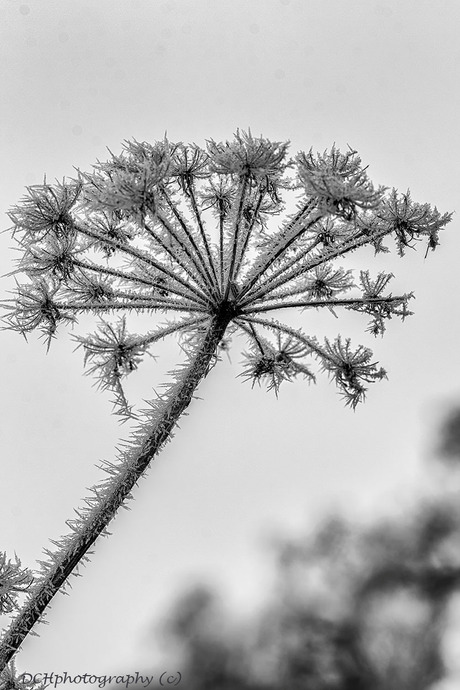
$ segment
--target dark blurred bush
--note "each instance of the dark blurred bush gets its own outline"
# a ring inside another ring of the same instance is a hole
[[[460,508],[451,492],[433,499],[420,501],[418,508],[405,515],[363,526],[354,524],[339,516],[329,518],[316,531],[303,538],[278,540],[275,550],[276,586],[263,611],[255,622],[242,624],[227,613],[218,595],[203,586],[186,593],[175,603],[161,632],[163,638],[169,640],[183,677],[182,687],[193,690],[435,690],[440,680],[446,677],[442,648],[449,607],[460,587]],[[438,456],[460,459],[460,408],[446,420]]]
[[[443,460],[455,464],[460,465],[460,407],[454,407],[446,417],[441,428],[441,439],[438,448],[439,454]]]
[[[217,596],[203,588],[191,591],[175,604],[168,627],[181,651],[183,675],[190,690],[427,690],[445,674],[440,650],[445,614],[451,597],[460,586],[460,513],[455,505],[423,504],[405,522],[389,521],[365,528],[354,526],[337,517],[327,521],[313,537],[279,544],[277,562],[278,585],[271,602],[252,629],[241,627],[224,615]]]

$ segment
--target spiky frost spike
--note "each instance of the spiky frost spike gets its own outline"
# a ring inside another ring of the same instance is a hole
[[[18,608],[17,600],[20,594],[26,592],[32,584],[34,579],[30,571],[26,568],[21,568],[21,562],[15,553],[15,560],[7,559],[6,553],[0,551],[0,614],[9,614]]]

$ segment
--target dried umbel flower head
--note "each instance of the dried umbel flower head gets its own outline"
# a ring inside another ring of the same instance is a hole
[[[238,178],[246,178],[259,181],[265,178],[278,177],[282,174],[288,165],[286,159],[288,143],[272,142],[262,137],[253,137],[250,131],[246,132],[237,131],[232,142],[218,143],[211,139],[207,143],[209,159],[209,168],[212,173],[234,176]]]
[[[440,214],[436,207],[433,210],[429,204],[419,204],[412,202],[409,190],[404,194],[398,194],[397,190],[393,189],[387,199],[385,204],[376,216],[381,222],[386,223],[394,230],[398,248],[398,253],[403,257],[405,248],[414,248],[414,242],[419,241],[424,237],[428,237],[428,249],[434,250],[439,243],[439,230],[451,219],[451,214]]]
[[[45,183],[42,185],[28,186],[28,194],[23,198],[22,202],[11,210],[9,215],[14,224],[14,231],[22,234],[27,240],[38,241],[50,235],[57,238],[71,234],[71,219],[70,212],[81,192],[81,185],[77,183],[58,183],[52,186]]]
[[[321,344],[314,338],[269,317],[271,311],[327,307],[336,317],[343,308],[370,315],[369,331],[375,335],[384,333],[386,322],[394,316],[407,317],[410,293],[396,296],[386,291],[393,274],[382,272],[372,279],[368,269],[361,269],[357,283],[352,272],[337,265],[339,258],[369,243],[378,251],[387,251],[382,240],[394,236],[399,253],[422,237],[428,238],[428,248],[437,246],[439,232],[452,217],[412,201],[408,192],[402,195],[371,183],[356,151],[341,152],[335,145],[323,154],[299,153],[294,160],[287,158],[288,144],[269,140],[238,130],[230,142],[207,141],[206,148],[163,140],[155,143],[125,141],[122,153],[95,165],[92,173],[79,172],[77,181],[30,188],[28,197],[10,213],[22,254],[16,273],[26,273],[30,282],[19,285],[8,324],[25,334],[38,327],[50,343],[60,323],[75,323],[79,315],[90,312],[103,317],[98,335],[77,338],[102,386],[114,390],[121,409],[129,410],[120,383],[156,341],[170,334],[186,335],[185,345],[197,342],[212,319],[221,318],[249,339],[250,347],[244,375],[255,381],[266,381],[277,393],[281,381],[294,379],[299,372],[311,379],[309,359],[317,359],[324,370],[329,372],[352,408],[363,398],[367,383],[382,377],[365,348],[353,352],[347,339]],[[165,313],[174,320],[143,335],[129,336],[127,319],[128,312]],[[297,206],[275,225],[287,203]],[[119,324],[109,324],[106,316],[119,314]]]
[[[380,186],[376,191],[367,176],[366,169],[362,168],[361,160],[356,151],[351,150],[343,154],[333,146],[330,152],[325,151],[322,155],[318,153],[314,158],[312,150],[307,154],[299,153],[297,157],[298,174],[307,194],[318,196],[320,206],[325,210],[350,221],[354,219],[358,209],[367,210],[376,208],[379,204],[385,191],[385,187]]]

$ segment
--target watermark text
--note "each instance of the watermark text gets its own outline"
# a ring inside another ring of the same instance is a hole
[[[158,676],[141,674],[137,672],[133,674],[103,675],[96,675],[88,673],[83,674],[71,675],[65,671],[62,673],[49,672],[32,674],[28,673],[22,673],[17,680],[27,683],[33,683],[39,685],[44,688],[50,687],[55,688],[65,684],[72,685],[87,685],[102,689],[112,685],[118,685],[125,688],[136,686],[152,690],[156,687],[174,687],[178,686],[182,678],[180,671],[173,672],[165,671]]]

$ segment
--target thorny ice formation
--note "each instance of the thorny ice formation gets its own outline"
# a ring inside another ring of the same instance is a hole
[[[92,495],[67,523],[71,532],[54,542],[55,550],[44,549],[47,559],[33,575],[5,561],[7,577],[0,576],[3,607],[16,607],[16,594],[27,589],[25,602],[0,642],[0,671],[4,669],[36,623],[42,621],[46,607],[88,553],[97,536],[107,534],[106,527],[161,448],[171,437],[177,421],[189,404],[197,387],[237,331],[249,340],[242,377],[266,385],[277,393],[281,384],[299,376],[313,381],[312,360],[335,381],[347,404],[354,408],[365,397],[366,385],[384,377],[386,372],[377,366],[368,347],[352,348],[349,338],[320,341],[273,318],[270,313],[296,309],[355,310],[370,317],[369,332],[383,335],[387,319],[407,316],[410,294],[395,296],[387,290],[392,274],[360,271],[357,283],[349,270],[334,266],[339,258],[369,244],[377,252],[389,251],[383,242],[392,235],[400,256],[422,238],[432,250],[438,245],[438,233],[452,217],[412,200],[409,194],[372,185],[356,151],[298,154],[293,160],[287,157],[288,145],[238,131],[231,142],[208,141],[205,150],[194,144],[126,141],[122,153],[67,182],[29,187],[27,195],[10,213],[21,254],[15,274],[25,274],[28,282],[18,283],[16,296],[8,302],[7,326],[25,335],[38,328],[49,346],[60,324],[73,324],[87,312],[106,316],[95,334],[76,338],[101,386],[114,391],[116,408],[124,419],[132,414],[121,383],[158,340],[177,334],[188,357],[170,387],[152,403],[115,464],[107,461],[101,466],[108,476],[91,489]],[[170,320],[140,336],[127,332],[127,313],[167,314]],[[295,210],[278,223],[274,217],[284,212],[288,195],[296,196]]]
[[[76,338],[85,351],[85,361],[104,387],[114,390],[119,412],[130,413],[120,380],[138,367],[142,357],[156,341],[174,333],[186,336],[185,343],[197,343],[212,318],[219,314],[228,321],[227,334],[242,331],[249,341],[244,377],[278,391],[281,382],[301,375],[312,381],[311,358],[334,379],[346,401],[353,409],[364,397],[367,384],[385,376],[385,371],[372,363],[372,352],[363,346],[353,350],[349,339],[321,342],[270,317],[270,312],[286,309],[337,308],[356,310],[372,317],[367,330],[383,335],[386,320],[396,315],[405,318],[410,294],[394,296],[386,290],[392,274],[380,273],[372,278],[368,270],[361,270],[357,286],[350,270],[334,267],[334,261],[364,245],[372,245],[376,252],[388,251],[382,240],[393,234],[400,255],[424,236],[432,250],[438,245],[438,232],[452,217],[412,201],[410,194],[373,186],[355,150],[342,153],[335,147],[321,155],[299,153],[294,160],[287,158],[288,145],[237,131],[232,142],[207,141],[206,149],[165,140],[153,144],[125,141],[123,152],[66,184],[32,186],[23,201],[10,213],[22,253],[17,272],[27,274],[28,282],[18,286],[8,325],[24,334],[38,327],[50,343],[60,324],[76,322],[79,313],[120,314],[117,324],[101,321],[97,334]],[[132,311],[174,315],[176,319],[141,336],[127,333],[125,314]],[[274,230],[269,221],[284,210],[283,191],[298,191],[297,209]],[[355,287],[359,295],[343,297]]]

